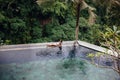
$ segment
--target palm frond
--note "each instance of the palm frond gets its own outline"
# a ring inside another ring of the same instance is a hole
[[[88,19],[88,23],[91,25],[95,23],[97,15],[96,17],[96,15],[93,11],[97,10],[96,9],[90,6],[84,1],[82,1],[82,4],[81,9],[83,9],[88,8],[89,18]]]
[[[89,13],[89,17],[88,21],[89,25],[93,25],[95,23],[97,15],[90,9],[88,11]]]
[[[82,1],[82,4],[81,9],[89,8],[89,9],[93,11],[93,10],[97,10],[96,9],[90,6],[84,1]]]

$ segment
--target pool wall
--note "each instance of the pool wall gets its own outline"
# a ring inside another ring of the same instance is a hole
[[[15,63],[21,63],[31,61],[40,60],[45,58],[49,59],[54,58],[59,58],[57,57],[63,58],[67,58],[69,56],[69,52],[73,49],[73,45],[74,41],[63,41],[62,47],[62,51],[60,52],[59,48],[57,47],[55,48],[47,47],[48,44],[56,44],[57,42],[44,43],[28,44],[11,45],[6,45],[0,46],[0,64]],[[89,59],[85,56],[89,53],[95,53],[99,51],[100,52],[105,52],[106,50],[107,49],[91,44],[86,42],[80,41],[79,42],[80,46],[77,46],[76,52],[76,56],[79,57]],[[104,62],[101,62],[101,64],[104,64]],[[60,54],[61,52],[63,54]],[[97,63],[97,58],[96,61]]]

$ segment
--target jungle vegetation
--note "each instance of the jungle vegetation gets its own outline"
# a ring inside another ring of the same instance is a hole
[[[101,37],[100,36],[100,32],[105,32],[106,28],[112,28],[113,25],[116,25],[119,30],[120,22],[120,8],[120,1],[118,0],[0,0],[0,43],[3,44],[15,44],[34,43],[43,42],[58,41],[61,39],[65,41],[70,40],[75,40],[75,34],[77,34],[78,38],[76,37],[77,39],[100,45],[99,41]],[[75,33],[76,27],[80,28],[76,30],[80,33]]]

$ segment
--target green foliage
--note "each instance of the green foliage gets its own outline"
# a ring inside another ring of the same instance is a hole
[[[29,1],[23,0],[0,0],[0,38],[2,41],[2,43],[12,44],[31,43],[53,41],[57,41],[61,39],[64,40],[73,40],[75,39],[75,35],[76,17],[75,10],[73,6],[75,6],[71,0],[36,0],[27,0]],[[89,7],[91,6],[96,8],[96,10],[95,12],[98,16],[98,18],[96,22],[100,24],[93,24],[95,25],[90,26],[87,19],[89,18],[88,8],[85,8],[85,10],[81,10],[80,15],[80,20],[79,25],[80,23],[79,30],[79,39],[82,40],[99,45],[99,40],[100,36],[99,32],[101,31],[105,31],[105,29],[103,29],[107,26],[101,26],[102,23],[105,24],[105,19],[102,19],[106,16],[106,12],[103,11],[107,10],[103,7],[100,7],[95,4],[91,1],[89,0],[85,0]],[[113,25],[115,23],[118,25],[119,20],[112,23],[111,18],[110,21]],[[119,12],[115,7],[115,9],[116,13]],[[40,4],[38,5],[37,1],[40,1]],[[112,17],[108,15],[107,15],[107,17]],[[116,20],[119,18],[115,18]],[[112,9],[114,12],[113,8]],[[5,41],[8,40],[10,41]]]
[[[117,49],[119,52],[120,46],[120,30],[117,30],[119,29],[115,26],[112,27],[114,28],[108,28],[110,27],[106,28],[106,32],[101,32],[101,36],[102,34],[101,39],[101,43],[102,45],[107,47],[110,48],[115,48],[116,51]],[[113,49],[113,50],[114,50],[114,49]]]
[[[4,19],[5,21],[5,16],[0,12],[0,24]]]
[[[112,66],[113,64],[112,69],[114,70],[120,74],[120,30],[117,28],[119,27],[113,26],[113,28],[110,28],[108,25],[105,31],[106,32],[100,32],[101,34],[100,42],[102,46],[103,46],[109,49],[110,50],[107,50],[105,55],[107,60],[108,59],[109,59],[113,61],[113,62]],[[102,53],[98,53],[93,56],[97,57],[101,57],[100,56],[105,54]],[[107,58],[106,54],[110,56]]]
[[[40,29],[37,19],[37,15],[39,11],[39,7],[35,2],[35,0],[30,0],[26,2],[25,0],[20,1],[18,0],[6,1],[8,0],[1,0],[0,6],[1,4],[0,11],[0,18],[1,16],[0,21],[0,34],[1,32],[0,36],[3,41],[3,42],[8,44],[9,42],[7,41],[6,43],[6,40],[10,40],[10,43],[13,44],[23,43],[27,43],[31,41],[31,39],[34,39],[36,37],[41,37],[39,36],[35,33],[36,31],[34,30],[40,30]],[[35,26],[39,27],[39,28],[35,29],[32,28]],[[38,34],[41,35],[41,32],[37,31]],[[34,15],[33,13],[34,10]],[[32,32],[33,30],[33,34]]]
[[[98,41],[100,37],[100,33],[98,33],[102,30],[100,25],[98,24],[94,24],[90,26],[85,18],[81,17],[83,18],[80,18],[80,23],[79,21],[80,25],[79,34],[79,39],[85,41],[99,45],[99,41]],[[96,34],[96,35],[95,36],[95,34]]]
[[[91,53],[90,52],[87,56],[87,57],[92,58],[96,57],[95,56],[95,54]]]
[[[5,43],[3,43],[7,45],[11,43],[11,40],[5,40]]]
[[[86,19],[82,17],[80,17],[80,19],[79,24],[80,22],[80,27],[89,27],[88,23]]]
[[[4,33],[0,31],[0,38],[3,38],[4,37]]]
[[[73,28],[68,24],[63,24],[65,25],[61,25],[57,27],[56,26],[53,30],[52,28],[51,34],[53,35],[49,36],[54,40],[54,39],[59,40],[59,39],[68,40],[73,40],[74,38],[74,28]]]
[[[36,39],[41,38],[42,34],[41,32],[41,28],[39,27],[35,27],[31,30],[33,30],[33,34],[32,32],[33,39]]]
[[[20,19],[15,18],[13,19],[9,19],[10,25],[12,30],[14,30],[14,32],[18,32],[20,30],[25,29],[26,26],[24,21]]]
[[[100,57],[102,55],[103,55],[105,54],[101,52],[97,52],[95,53],[91,53],[87,54],[87,57],[93,59],[91,58]]]
[[[0,37],[0,46],[3,45],[3,41]]]
[[[64,17],[64,14],[67,9],[67,5],[61,1],[47,0],[49,1],[44,2],[44,4],[40,4],[41,10],[42,8],[42,13],[45,14],[50,13],[55,15]]]

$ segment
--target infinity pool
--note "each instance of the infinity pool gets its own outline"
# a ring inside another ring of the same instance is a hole
[[[72,52],[74,52],[72,47],[65,46],[67,47],[63,47],[62,52],[57,48],[42,48],[18,50],[5,51],[1,51],[0,54],[0,80],[120,80],[120,78],[119,74],[111,69],[103,68],[96,67],[95,65],[91,64],[89,60],[85,57],[87,53],[94,52],[96,52],[95,51],[81,46],[76,48],[75,55],[76,55],[75,58],[70,59],[69,54],[72,54],[73,56]]]

